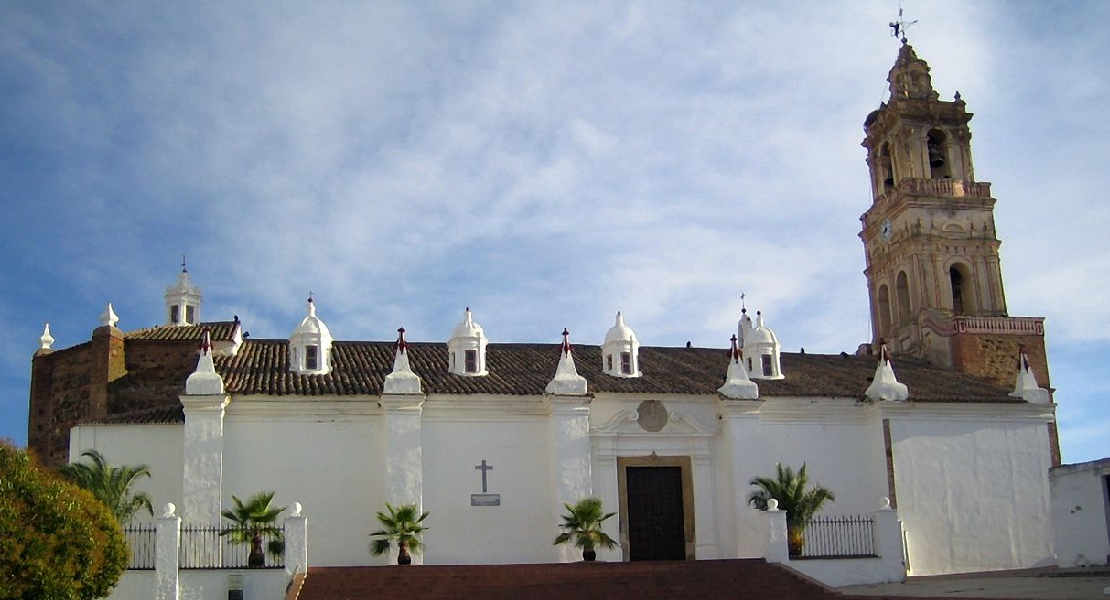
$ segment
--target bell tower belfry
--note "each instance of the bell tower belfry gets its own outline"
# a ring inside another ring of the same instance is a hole
[[[956,368],[1007,382],[1014,376],[1012,366],[1020,345],[1036,349],[1043,386],[1047,384],[1047,362],[1044,355],[1043,318],[1008,318],[999,257],[1000,242],[995,227],[990,183],[975,180],[968,125],[972,117],[958,91],[951,101],[942,100],[932,86],[929,66],[903,38],[896,60],[888,75],[890,99],[866,117],[864,141],[872,188],[872,205],[861,217],[871,315],[873,348],[884,338],[892,352],[914,355],[940,365]]]

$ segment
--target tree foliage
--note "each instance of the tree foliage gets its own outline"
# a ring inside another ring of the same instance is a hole
[[[392,541],[398,544],[400,556],[407,556],[407,551],[418,554],[423,550],[423,544],[419,536],[427,529],[422,523],[428,516],[428,512],[419,513],[415,504],[406,504],[394,506],[387,502],[386,506],[388,514],[383,511],[377,511],[376,517],[383,527],[369,535],[382,538],[373,540],[370,547],[372,554],[376,556],[387,553],[390,549]]]
[[[0,440],[0,599],[39,600],[89,600],[107,596],[126,568],[128,557],[127,546],[118,522],[107,508],[89,493],[37,466],[27,453]]]
[[[787,526],[791,555],[800,555],[804,539],[803,534],[810,519],[823,505],[826,501],[835,501],[835,496],[833,492],[819,485],[809,486],[805,462],[796,474],[791,467],[776,464],[776,478],[755,477],[749,483],[760,488],[750,493],[749,502],[760,510],[768,510],[768,501],[773,498],[778,501],[778,509],[787,512]]]
[[[571,542],[585,553],[594,551],[595,547],[612,548],[616,545],[615,541],[602,530],[602,523],[616,514],[614,512],[604,513],[602,502],[599,498],[590,497],[581,500],[575,504],[563,503],[568,513],[562,515],[563,523],[559,526],[565,531],[557,536],[554,542],[555,545]]]
[[[139,478],[152,476],[149,467],[145,465],[115,467],[108,463],[100,452],[94,449],[84,451],[81,456],[89,458],[91,463],[78,462],[62,466],[59,470],[62,475],[80,487],[90,492],[110,509],[121,524],[127,524],[139,509],[145,508],[153,517],[153,511],[150,494],[143,492],[131,493],[131,487]]]

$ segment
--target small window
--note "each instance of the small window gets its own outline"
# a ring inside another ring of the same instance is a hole
[[[450,370],[455,372],[456,368],[456,357],[454,352],[450,353]]]
[[[621,374],[632,374],[631,359],[631,352],[621,352]]]
[[[753,369],[753,363],[751,358],[749,358],[747,362],[747,369],[750,373]]]
[[[195,324],[195,308],[192,306],[186,306],[186,323],[191,324]]]
[[[767,377],[771,377],[773,375],[772,366],[772,356],[768,354],[761,355],[762,363],[762,370],[763,376]]]
[[[606,358],[606,370],[611,372],[613,369],[613,358],[611,354],[609,354]]]
[[[465,368],[467,373],[474,373],[478,372],[478,354],[477,350],[465,350]]]
[[[319,367],[319,347],[315,345],[308,345],[306,348],[306,359],[305,364],[306,370],[317,370]]]
[[[170,322],[176,325],[179,321],[180,313],[180,307],[176,305],[170,307]]]

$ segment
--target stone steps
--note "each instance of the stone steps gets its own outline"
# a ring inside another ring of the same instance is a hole
[[[425,600],[497,600],[506,599],[551,600],[571,598],[578,600],[598,599],[641,600],[695,598],[699,600],[788,598],[801,600],[838,598],[842,596],[786,568],[757,559],[620,563],[527,564],[523,565],[444,565],[310,568],[298,600],[410,600],[414,598]]]

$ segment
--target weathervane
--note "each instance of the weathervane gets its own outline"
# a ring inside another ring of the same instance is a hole
[[[903,10],[901,6],[899,6],[898,15],[898,20],[889,23],[892,37],[899,39],[904,44],[908,43],[906,36],[906,30],[918,22],[917,20],[906,22],[903,17]]]
[[[186,256],[184,253],[182,256],[182,262],[181,264],[183,273],[187,273],[186,262]]]

